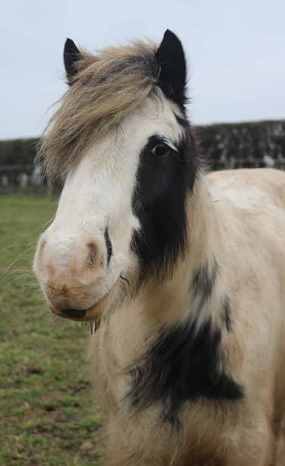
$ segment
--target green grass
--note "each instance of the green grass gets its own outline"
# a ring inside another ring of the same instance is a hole
[[[47,310],[38,287],[31,271],[31,266],[37,237],[55,213],[56,201],[50,201],[44,197],[11,195],[0,197],[0,444],[0,466],[77,466],[98,465],[99,423],[99,414],[92,399],[87,354],[88,333],[77,324],[59,319],[54,319]]]

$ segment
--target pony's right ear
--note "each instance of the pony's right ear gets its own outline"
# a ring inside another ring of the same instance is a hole
[[[71,39],[67,38],[66,42],[65,43],[63,56],[64,60],[64,64],[66,73],[67,80],[69,85],[71,85],[77,72],[75,65],[77,61],[81,58],[81,53],[80,51],[75,44]]]
[[[160,73],[158,81],[159,86],[167,97],[183,107],[186,102],[186,77],[187,79],[186,60],[184,50],[181,42],[175,34],[169,30],[166,30],[162,41],[158,49],[157,49],[155,57],[160,67]]]

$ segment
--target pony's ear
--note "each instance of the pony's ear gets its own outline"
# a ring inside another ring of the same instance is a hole
[[[183,106],[186,100],[186,61],[184,51],[181,42],[175,34],[169,30],[166,30],[162,41],[156,53],[156,59],[160,67],[160,73],[158,81],[159,86],[167,97],[177,103],[178,105]]]
[[[77,71],[75,65],[77,61],[81,58],[81,54],[75,43],[70,39],[68,37],[65,43],[63,56],[64,60],[66,75],[69,85],[71,85],[74,80],[74,76],[75,76]]]

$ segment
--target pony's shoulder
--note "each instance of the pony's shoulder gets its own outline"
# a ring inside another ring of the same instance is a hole
[[[260,169],[245,169],[218,171],[206,175],[206,179],[209,190],[214,200],[228,200],[245,207],[249,206],[257,208],[260,205],[274,206],[285,209],[285,172],[275,169],[268,169],[262,168]]]

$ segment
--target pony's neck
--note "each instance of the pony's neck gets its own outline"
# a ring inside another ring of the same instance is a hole
[[[201,174],[196,181],[194,189],[189,197],[187,205],[188,221],[188,237],[187,248],[183,257],[179,259],[174,269],[172,276],[158,283],[148,284],[142,291],[145,303],[145,312],[147,319],[152,321],[154,325],[174,325],[190,318],[205,319],[211,310],[206,305],[210,298],[217,297],[216,289],[222,286],[215,286],[215,294],[213,291],[217,276],[217,262],[215,250],[219,243],[219,231],[214,206],[203,175]],[[204,310],[201,315],[201,306]]]
[[[136,324],[140,331],[135,334],[141,334],[142,338],[138,345],[136,337],[133,364],[128,366],[132,382],[127,397],[134,408],[143,409],[158,401],[163,404],[162,419],[167,420],[173,425],[179,425],[179,411],[185,402],[194,402],[198,399],[237,400],[243,396],[242,387],[237,384],[234,379],[224,371],[226,333],[231,330],[231,313],[229,297],[219,268],[217,255],[221,247],[219,235],[219,223],[215,206],[207,189],[202,174],[188,203],[189,236],[187,252],[177,265],[171,278],[147,290],[140,300],[143,304],[136,316],[144,317],[145,333],[142,329],[141,320]]]
[[[192,269],[197,270],[214,260],[216,240],[218,239],[218,228],[216,214],[214,210],[214,204],[207,185],[204,174],[200,174],[195,184],[193,193],[189,198],[187,209],[188,211],[188,248],[186,260]]]

